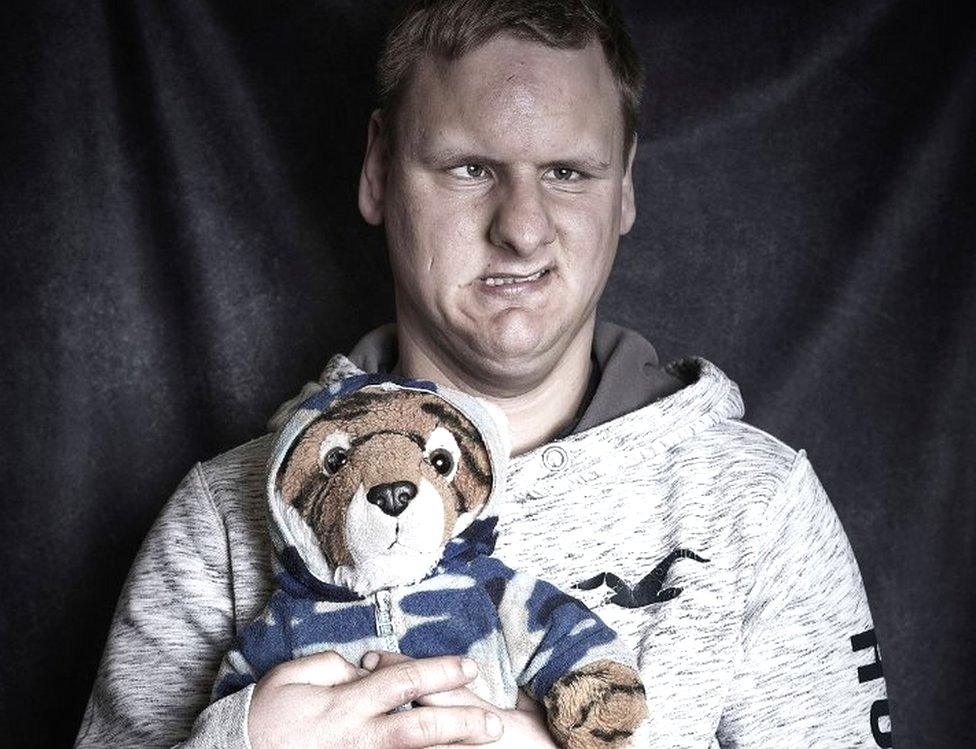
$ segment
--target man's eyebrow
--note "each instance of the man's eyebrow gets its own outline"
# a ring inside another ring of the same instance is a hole
[[[548,169],[560,167],[569,167],[583,172],[599,174],[605,172],[611,168],[611,161],[589,156],[579,156],[564,159],[551,161],[541,166]]]
[[[421,162],[429,164],[444,165],[477,164],[492,165],[496,163],[493,159],[481,155],[475,150],[452,148],[430,148],[421,145],[416,151]]]
[[[499,160],[480,154],[474,150],[447,148],[438,149],[434,148],[430,149],[421,146],[418,150],[419,161],[426,164],[446,166],[448,165],[477,164],[494,167],[499,165]],[[540,165],[543,169],[550,169],[558,167],[566,167],[589,173],[599,174],[608,171],[611,166],[611,161],[585,154],[577,154],[560,159],[552,159]]]

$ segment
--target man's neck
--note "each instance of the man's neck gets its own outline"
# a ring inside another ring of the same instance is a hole
[[[492,402],[504,412],[509,422],[512,440],[512,454],[517,455],[532,449],[554,438],[574,419],[587,390],[592,367],[591,358],[593,327],[592,320],[581,329],[555,366],[529,385],[506,387],[505,383],[481,381],[467,373],[459,371],[448,361],[437,359],[405,330],[398,331],[398,360],[395,371],[404,377],[432,380]]]

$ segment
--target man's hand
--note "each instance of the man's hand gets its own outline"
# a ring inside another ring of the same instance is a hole
[[[558,745],[552,739],[547,727],[544,712],[540,704],[520,691],[515,709],[509,710],[500,709],[478,697],[463,685],[455,688],[429,694],[416,700],[421,705],[436,707],[456,707],[465,706],[495,713],[500,716],[504,725],[504,733],[492,747],[496,749],[518,749],[522,747],[532,747],[536,749],[556,749]],[[386,652],[367,653],[363,660],[363,667],[378,676],[385,669],[395,668],[407,663],[421,663],[431,659],[413,660],[402,654]]]
[[[432,694],[457,690],[477,676],[477,666],[469,659],[451,656],[399,662],[372,673],[355,667],[335,652],[325,652],[281,664],[270,670],[255,686],[249,709],[248,732],[252,749],[299,747],[333,748],[367,746],[394,749],[418,749],[447,744],[481,744],[494,741],[502,734],[503,725],[496,710],[486,703],[426,706],[390,715],[397,706],[414,701],[421,702]]]

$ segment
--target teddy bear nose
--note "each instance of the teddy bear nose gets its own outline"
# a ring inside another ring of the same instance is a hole
[[[385,513],[392,516],[397,516],[404,511],[412,499],[416,496],[417,488],[414,483],[407,481],[396,482],[376,485],[369,489],[366,496],[368,502],[378,506]]]

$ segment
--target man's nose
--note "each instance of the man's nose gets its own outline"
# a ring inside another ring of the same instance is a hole
[[[520,254],[530,254],[540,247],[553,242],[556,237],[555,227],[545,201],[544,188],[536,179],[530,180],[516,180],[505,186],[501,194],[493,216],[488,239],[496,246],[509,249]]]

